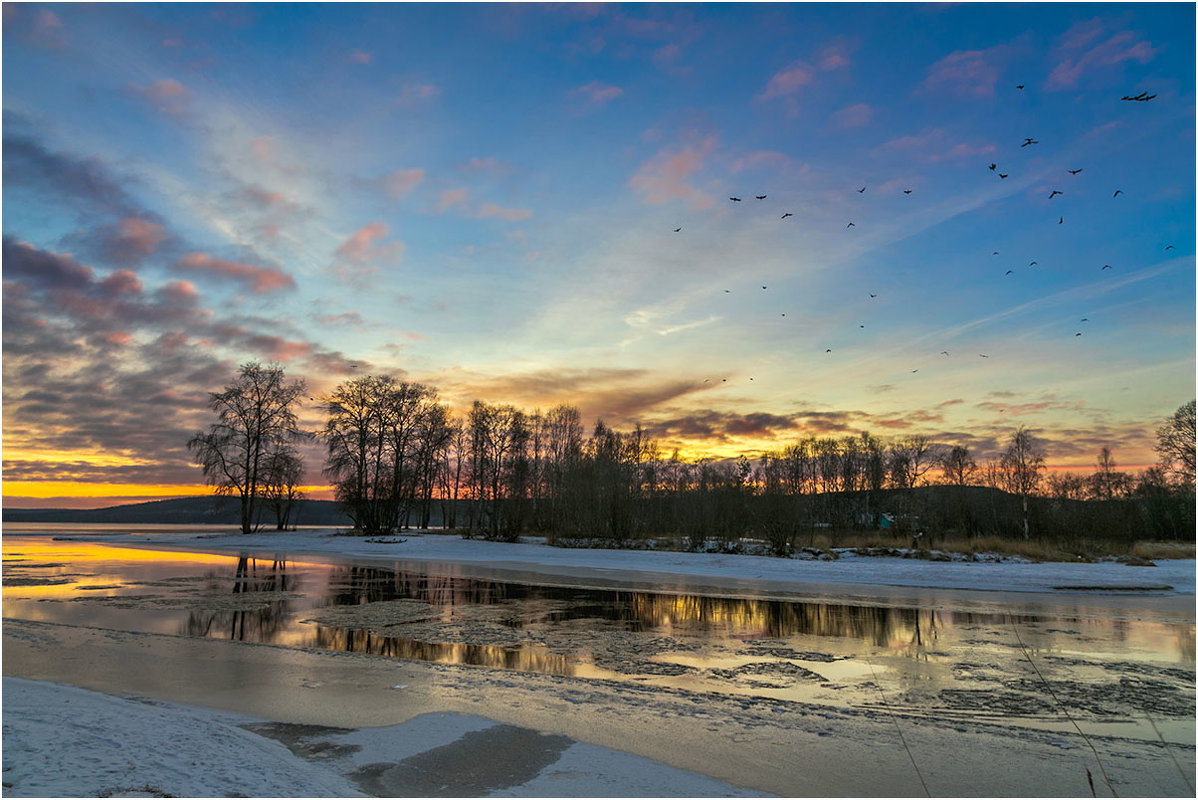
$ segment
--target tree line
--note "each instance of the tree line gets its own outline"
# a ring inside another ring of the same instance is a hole
[[[188,447],[216,492],[239,497],[243,532],[256,530],[267,513],[279,529],[287,528],[305,469],[296,445],[315,436],[326,451],[323,472],[357,531],[373,534],[429,525],[436,507],[445,526],[470,535],[511,542],[524,533],[542,534],[555,543],[633,545],[646,539],[675,537],[685,546],[734,548],[744,536],[764,540],[773,553],[788,554],[813,531],[891,528],[898,534],[952,532],[973,536],[1061,536],[1080,529],[1136,537],[1190,538],[1193,530],[1194,462],[1194,402],[1187,403],[1157,429],[1159,465],[1137,474],[1119,471],[1109,448],[1101,448],[1092,474],[1047,473],[1043,447],[1025,427],[1014,431],[1001,454],[979,464],[968,447],[911,435],[884,440],[869,433],[836,437],[807,436],[753,459],[684,459],[676,449],[667,455],[640,426],[621,432],[598,420],[588,434],[577,407],[563,404],[544,412],[476,401],[462,417],[455,417],[431,387],[385,375],[359,377],[342,382],[320,401],[327,418],[320,431],[300,431],[294,409],[307,391],[303,380],[288,381],[281,367],[243,364],[234,383],[210,395],[217,422],[191,439]]]

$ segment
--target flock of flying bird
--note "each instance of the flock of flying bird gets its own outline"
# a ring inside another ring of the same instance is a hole
[[[1147,102],[1158,96],[1145,91],[1133,96],[1126,95],[1121,98],[1122,101]],[[997,163],[993,162],[988,165],[989,170],[996,173],[1001,180],[1009,177],[1009,173],[999,172]],[[1019,148],[1040,144],[1038,140],[1032,137],[1025,137]],[[1049,194],[1049,201],[1065,192],[1055,188]],[[1066,169],[1070,175],[1075,176],[1082,172],[1084,168]],[[743,198],[731,195],[728,200],[733,203],[743,203]],[[761,201],[767,199],[767,194],[753,195],[755,200]],[[864,194],[868,186],[863,185],[855,190],[859,194]],[[791,212],[784,212],[781,216],[781,221],[793,216]],[[1117,198],[1124,192],[1120,189],[1116,189],[1111,198]],[[907,188],[902,190],[904,195],[911,195],[914,190]],[[856,227],[855,221],[849,221],[845,229]],[[1100,271],[1112,269],[1112,265],[1104,264]],[[1032,267],[1037,266],[1038,262],[1032,259],[1027,266]],[[942,350],[939,354],[946,357],[950,355],[947,350]],[[1007,269],[1005,275],[1014,275],[1014,269]],[[988,354],[978,353],[979,358],[990,358]],[[1015,87],[1021,91],[1026,88],[1023,83]],[[1059,216],[1057,224],[1064,224],[1063,216]],[[1170,244],[1163,249],[1171,251],[1175,247]],[[674,229],[675,234],[683,231],[681,226]],[[1079,322],[1084,323],[1089,322],[1088,318],[1082,317]],[[869,293],[869,298],[877,298],[877,293]],[[831,348],[825,348],[825,354],[833,353]],[[1073,336],[1081,338],[1082,332],[1078,331]],[[912,369],[910,373],[917,373],[920,369]],[[767,290],[768,286],[762,285],[761,290]],[[992,255],[999,255],[999,251],[995,250]],[[724,293],[730,293],[731,289],[725,289]],[[858,327],[864,329],[866,325],[862,324]],[[721,382],[727,382],[727,378],[723,378]],[[750,376],[749,381],[755,380]],[[703,382],[708,383],[710,378]],[[782,313],[782,318],[787,315]]]

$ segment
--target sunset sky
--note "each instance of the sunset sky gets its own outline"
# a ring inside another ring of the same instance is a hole
[[[1123,469],[1153,464],[1154,428],[1195,395],[1195,9],[1194,4],[747,5],[380,5],[8,4],[3,11],[3,495],[7,506],[96,506],[206,491],[184,443],[214,419],[205,402],[248,360],[279,361],[317,397],[351,375],[387,372],[431,385],[459,410],[475,399],[545,409],[566,401],[622,430],[640,422],[668,453],[725,456],[780,448],[804,435],[925,435],[990,458],[1020,424],[1034,431],[1054,468],[1087,469],[1105,444]],[[301,415],[312,430],[323,420],[311,401]],[[314,450],[308,483],[323,483]]]

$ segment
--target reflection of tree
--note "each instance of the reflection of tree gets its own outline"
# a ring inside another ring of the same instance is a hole
[[[620,623],[627,631],[676,630],[698,635],[711,634],[740,639],[783,638],[796,635],[825,636],[859,640],[876,647],[902,650],[912,657],[926,658],[928,648],[934,648],[943,627],[972,624],[1002,624],[1007,617],[987,614],[949,612],[926,608],[792,602],[637,592],[535,586],[470,578],[457,574],[430,575],[420,572],[365,566],[348,566],[333,571],[326,605],[347,605],[403,599],[427,603],[450,613],[468,606],[510,604],[514,613],[505,616],[501,623],[514,628],[562,620],[591,618]],[[533,611],[528,600],[563,601],[548,611]]]
[[[197,609],[190,612],[181,632],[191,636],[224,638],[226,630],[228,639],[240,641],[271,642],[283,628],[292,604],[288,594],[299,590],[299,579],[295,574],[288,572],[285,560],[272,560],[269,567],[259,568],[257,559],[240,556],[233,578],[232,599],[227,609]],[[251,596],[256,594],[269,595],[260,599]]]
[[[317,627],[315,645],[323,649],[451,664],[458,664],[560,675],[574,675],[574,666],[566,657],[522,648],[517,649],[486,645],[417,641],[403,638],[383,636],[367,631],[336,627]]]

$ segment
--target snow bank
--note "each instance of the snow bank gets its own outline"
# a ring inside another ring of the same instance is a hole
[[[822,585],[910,587],[1005,592],[1037,592],[1106,591],[1183,595],[1195,595],[1195,560],[1160,560],[1155,567],[1134,567],[1115,562],[1060,563],[929,561],[911,558],[844,556],[830,561],[727,554],[552,547],[531,539],[513,544],[464,539],[456,535],[405,532],[402,536],[383,538],[337,536],[326,530],[314,529],[289,532],[170,535],[166,536],[105,536],[104,541],[186,547],[196,550],[284,553],[293,558],[300,554],[321,554],[352,558],[469,564],[555,576],[642,580],[699,579],[736,584],[751,583],[789,591],[807,591]]]
[[[4,795],[15,797],[158,796],[196,797],[225,796],[273,797],[364,796],[351,781],[294,755],[282,744],[237,727],[252,718],[235,714],[155,701],[119,698],[63,685],[7,677],[3,678],[3,731]]]

